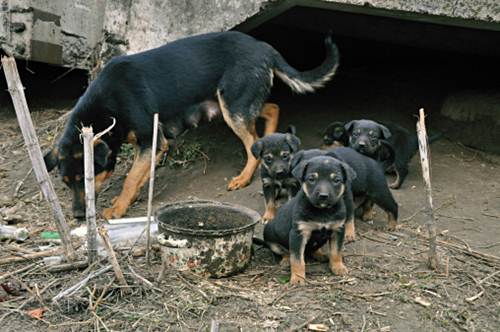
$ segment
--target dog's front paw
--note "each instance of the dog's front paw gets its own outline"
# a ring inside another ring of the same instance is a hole
[[[104,209],[102,214],[103,216],[106,220],[120,218],[126,213],[126,209],[119,208],[119,207],[114,206],[109,208]]]
[[[356,237],[355,231],[354,222],[350,222],[345,225],[345,229],[344,240],[346,243],[355,241]]]
[[[394,221],[389,221],[387,225],[387,230],[391,232],[396,231],[397,225],[398,224]]]
[[[227,188],[229,191],[236,190],[240,189],[246,186],[250,183],[250,179],[249,179],[246,177],[240,176],[236,176],[238,177],[234,177],[229,183]]]
[[[300,276],[292,273],[290,280],[290,285],[304,285],[305,283],[305,278],[304,276]]]
[[[330,268],[332,272],[333,273],[340,276],[343,276],[348,274],[348,270],[345,265],[341,262],[337,262],[337,263],[330,264]]]

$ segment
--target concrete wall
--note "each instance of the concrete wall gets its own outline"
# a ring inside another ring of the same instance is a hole
[[[4,50],[19,57],[81,68],[92,69],[98,57],[104,61],[117,54],[133,53],[158,46],[170,41],[189,35],[230,29],[244,22],[249,22],[255,26],[274,16],[295,6],[305,6],[329,9],[343,10],[409,19],[442,22],[457,19],[456,24],[475,25],[483,27],[487,24],[497,24],[500,31],[500,1],[494,0],[277,0],[95,0],[0,0],[0,44]]]

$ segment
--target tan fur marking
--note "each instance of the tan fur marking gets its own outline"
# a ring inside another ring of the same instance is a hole
[[[82,159],[83,157],[83,152],[78,152],[74,154],[73,157],[73,158],[79,160],[77,159]]]
[[[136,145],[137,143],[137,139],[136,135],[134,131],[130,131],[127,135],[127,142],[131,144]]]
[[[291,256],[290,259],[291,275],[290,280],[290,284],[295,285],[301,285],[305,283],[305,262],[302,260],[298,260]]]
[[[388,217],[388,224],[387,229],[390,231],[395,231],[397,226],[397,221],[393,214],[389,212],[387,213]]]
[[[354,220],[349,220],[345,225],[345,232],[344,236],[345,242],[350,242],[355,241],[355,236],[356,238],[355,231],[355,225]]]
[[[348,270],[343,263],[343,260],[341,252],[337,250],[337,246],[335,242],[332,238],[329,242],[330,250],[330,256],[329,265],[330,269],[334,274],[342,276],[347,274]]]
[[[218,89],[217,95],[221,111],[224,119],[226,123],[241,140],[244,144],[247,155],[247,162],[241,173],[230,181],[228,185],[228,190],[236,190],[247,186],[250,182],[256,169],[258,168],[259,162],[253,155],[251,151],[252,146],[258,138],[255,129],[255,123],[250,124],[250,126],[246,127],[243,121],[233,121],[226,106],[225,102]]]
[[[277,104],[269,103],[264,104],[264,105],[260,115],[263,119],[265,119],[266,124],[265,122],[264,136],[266,136],[276,132],[278,124],[280,110],[278,105]]]

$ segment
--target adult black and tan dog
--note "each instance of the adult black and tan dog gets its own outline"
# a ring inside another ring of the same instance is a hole
[[[44,156],[49,171],[57,166],[64,181],[73,191],[73,210],[76,217],[84,217],[84,193],[82,147],[79,141],[79,127],[91,125],[96,133],[111,125],[112,117],[116,119],[116,125],[110,134],[102,137],[95,147],[96,189],[100,188],[104,180],[109,177],[115,166],[117,154],[122,143],[131,142],[137,147],[134,163],[126,178],[120,195],[113,200],[113,206],[103,212],[105,218],[122,217],[138,195],[139,191],[149,176],[153,114],[159,113],[161,128],[159,156],[168,149],[168,140],[174,138],[188,128],[196,127],[199,121],[204,118],[209,120],[221,113],[224,120],[242,141],[247,153],[247,162],[242,172],[228,183],[228,189],[233,190],[246,186],[250,181],[259,162],[251,154],[251,146],[256,140],[255,119],[260,116],[265,119],[265,135],[276,131],[279,110],[276,105],[264,104],[270,92],[275,74],[297,93],[311,92],[325,84],[336,72],[339,61],[339,52],[329,36],[325,39],[326,59],[319,67],[301,73],[290,66],[274,48],[247,35],[237,32],[223,32],[200,35],[178,40],[161,47],[133,55],[116,57],[109,62],[79,100],[72,112],[59,143]]]
[[[330,269],[334,274],[345,275],[348,271],[343,262],[341,250],[343,245],[345,223],[354,218],[353,198],[351,191],[351,182],[356,176],[352,168],[343,162],[328,156],[318,156],[299,163],[292,171],[294,176],[302,183],[301,190],[292,199],[278,209],[276,217],[267,224],[264,229],[264,243],[276,254],[290,260],[291,272],[290,284],[302,284],[305,280],[305,256],[317,254],[327,245]]]
[[[287,196],[289,201],[297,193],[300,188],[299,181],[292,175],[291,162],[294,155],[298,150],[300,145],[300,140],[295,134],[295,128],[291,125],[286,133],[276,133],[262,137],[253,144],[251,150],[255,158],[261,162],[261,178],[266,207],[265,212],[262,218],[264,223],[274,218],[276,210],[276,202],[282,195],[282,191],[286,191]]]

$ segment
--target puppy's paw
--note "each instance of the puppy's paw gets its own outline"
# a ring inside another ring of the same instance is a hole
[[[345,225],[345,229],[344,240],[346,243],[355,241],[356,237],[354,223],[352,222],[353,223],[348,223]]]
[[[387,230],[391,232],[396,231],[397,225],[397,223],[395,222],[389,222],[387,225]]]
[[[113,219],[113,208],[105,208],[102,213],[103,216],[106,220]]]
[[[336,263],[330,264],[330,268],[332,272],[333,273],[340,276],[343,276],[348,274],[348,270],[345,265],[341,262]]]
[[[262,222],[265,224],[269,221],[273,219],[274,219],[275,213],[274,211],[266,210],[262,218]]]

